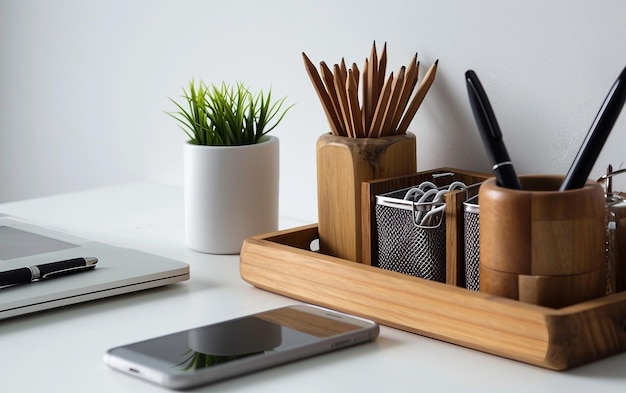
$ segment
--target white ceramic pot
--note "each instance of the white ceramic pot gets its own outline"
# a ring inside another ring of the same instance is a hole
[[[201,146],[188,143],[184,144],[185,231],[186,235],[186,246],[195,251],[216,254],[234,254],[239,253],[244,239],[253,235],[276,231],[278,227],[279,152],[279,141],[277,137],[267,136],[260,142],[252,145],[236,146]]]

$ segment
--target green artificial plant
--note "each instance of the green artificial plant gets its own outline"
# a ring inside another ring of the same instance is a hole
[[[175,112],[166,112],[178,121],[180,126],[190,139],[190,143],[200,145],[225,146],[246,145],[258,143],[261,138],[272,130],[278,125],[292,105],[282,110],[286,97],[272,102],[271,90],[266,94],[262,91],[253,94],[242,82],[237,82],[234,86],[223,83],[219,87],[214,85],[208,85],[201,81],[197,84],[192,80],[189,84],[188,90],[183,89],[184,95],[182,104],[170,98],[179,110]]]

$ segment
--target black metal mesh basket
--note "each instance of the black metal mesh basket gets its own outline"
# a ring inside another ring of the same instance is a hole
[[[378,267],[411,275],[434,281],[445,282],[446,274],[446,236],[444,204],[440,202],[428,203],[420,203],[402,199],[411,188],[407,188],[376,196],[375,212],[377,227],[378,256],[377,261]]]
[[[480,287],[479,254],[479,230],[480,226],[479,213],[478,196],[474,196],[463,203],[464,207],[464,235],[465,277],[466,288],[475,291],[479,291]]]

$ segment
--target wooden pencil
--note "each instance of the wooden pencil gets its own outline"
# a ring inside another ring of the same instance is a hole
[[[359,86],[360,78],[360,71],[356,63],[353,63],[351,68],[353,75],[355,79],[356,84],[357,88]]]
[[[417,60],[417,52],[407,68],[401,93],[390,128],[392,130],[396,133],[402,116],[406,109],[413,91],[417,83],[418,77],[419,63]]]
[[[345,58],[342,58],[340,63],[341,79],[344,83],[347,79],[347,68],[345,60]],[[345,89],[345,84],[344,87]]]
[[[378,131],[378,137],[387,136],[393,134],[395,130],[390,129],[391,125],[395,112],[401,92],[405,76],[405,68],[403,65],[397,73],[392,86],[387,106],[384,113],[383,120]]]
[[[371,94],[370,96],[369,91],[369,83],[370,73],[368,60],[366,57],[364,64],[362,75],[362,90],[361,88],[363,102],[362,107],[362,113],[364,133],[368,133],[371,123],[373,114]]]
[[[353,75],[354,81],[354,86],[353,88],[357,96],[353,100],[355,105],[358,110],[359,118],[357,119],[358,123],[357,131],[363,132],[362,106],[359,100],[359,86],[361,75],[361,73],[356,63],[353,63],[351,69]],[[350,77],[348,74],[348,80]]]
[[[303,51],[302,53],[306,70],[313,84],[329,122],[331,128],[331,132],[335,135],[340,135],[338,126],[340,125],[339,120],[334,113],[331,100],[318,73],[316,68]]]
[[[319,72],[304,52],[302,53],[306,69],[320,99],[334,135],[338,135],[356,138],[363,137],[381,137],[405,133],[435,79],[438,64],[438,60],[431,66],[418,86],[419,63],[416,52],[407,66],[402,66],[394,76],[393,71],[386,79],[387,59],[387,46],[385,42],[379,56],[374,40],[369,58],[365,59],[362,72],[354,62],[348,69],[344,58],[331,69],[324,61],[320,63]]]
[[[367,87],[367,93],[369,104],[369,110],[367,114],[368,119],[367,123],[371,126],[378,101],[380,97],[380,92],[377,92],[378,86],[378,59],[375,40],[372,47],[368,64],[369,72]]]
[[[323,60],[320,65],[321,74],[330,98],[332,103],[334,113],[337,119],[338,119],[339,135],[344,136],[348,136],[343,119],[341,105],[336,91],[333,73],[328,66]]]
[[[436,60],[426,73],[418,88],[418,89],[402,119],[401,123],[398,127],[398,133],[402,134],[406,132],[419,107],[423,101],[435,78],[438,64],[438,60]]]
[[[348,137],[354,137],[352,130],[350,119],[350,115],[349,104],[345,88],[346,84],[346,78],[343,77],[342,66],[335,64],[333,68],[334,74],[334,79],[335,89],[338,96],[338,100],[340,104],[342,119]]]
[[[354,137],[361,138],[365,136],[363,128],[362,120],[361,115],[361,110],[359,104],[358,95],[358,91],[357,76],[351,68],[348,72],[346,88],[351,112],[352,133]]]
[[[387,63],[387,46],[385,41],[379,61],[378,70],[377,72],[379,77],[378,82],[378,86],[376,94],[379,95],[383,88],[383,85],[386,71]]]
[[[383,120],[385,110],[386,110],[392,85],[393,85],[394,76],[393,72],[392,72],[386,82],[379,97],[375,111],[372,123],[368,132],[368,137],[377,137]]]

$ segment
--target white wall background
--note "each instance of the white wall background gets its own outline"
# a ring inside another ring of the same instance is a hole
[[[0,202],[35,197],[143,179],[182,186],[182,132],[163,111],[174,109],[166,97],[178,97],[191,77],[217,83],[243,80],[254,89],[272,88],[275,96],[286,96],[295,106],[274,133],[281,139],[281,214],[314,222],[317,218],[315,158],[315,139],[329,130],[322,109],[300,59],[303,51],[315,62],[323,60],[332,65],[343,57],[362,66],[374,40],[380,45],[387,41],[390,71],[406,63],[418,51],[422,74],[435,59],[440,59],[437,80],[409,129],[418,136],[418,170],[446,166],[488,171],[489,166],[468,103],[463,74],[470,67],[478,73],[494,107],[510,153],[519,173],[565,173],[612,83],[626,63],[626,2],[615,0],[593,1],[577,0],[435,0],[336,1],[253,0],[205,1],[181,0],[0,0]],[[591,176],[598,177],[610,162],[616,167],[626,165],[626,114],[621,115]]]

